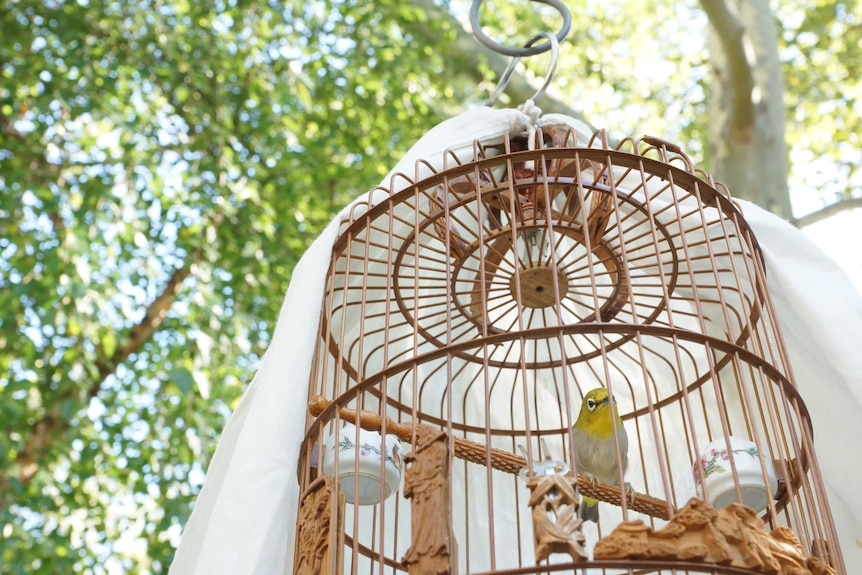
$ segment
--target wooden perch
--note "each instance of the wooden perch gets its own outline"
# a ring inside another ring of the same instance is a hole
[[[473,463],[487,465],[489,458],[493,469],[517,475],[528,464],[523,457],[497,448],[489,448],[482,444],[462,438],[454,437],[454,455],[460,459]],[[437,430],[425,425],[394,421],[390,418],[370,411],[359,411],[348,408],[341,408],[339,412],[342,419],[369,431],[381,432],[385,418],[385,432],[395,435],[402,441],[412,442],[414,429],[425,428],[429,430]],[[621,495],[624,491],[618,486],[601,482],[579,474],[577,478],[579,491],[584,495],[618,506],[622,504]],[[636,493],[635,502],[628,505],[631,510],[657,518],[667,520],[672,517],[672,508],[666,501],[641,493]],[[308,404],[308,411],[313,417],[317,417],[331,404],[326,398],[318,395],[313,397]]]

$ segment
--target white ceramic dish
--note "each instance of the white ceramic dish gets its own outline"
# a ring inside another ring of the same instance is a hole
[[[345,425],[338,433],[330,436],[326,441],[322,455],[321,470],[325,473],[335,476],[335,461],[338,460],[338,479],[340,487],[348,502],[360,505],[372,505],[380,502],[380,488],[382,476],[384,500],[397,491],[400,486],[403,464],[402,446],[397,437],[391,434],[386,436],[385,443],[379,433],[360,429],[357,442],[356,427],[352,425]],[[383,463],[381,477],[381,459]]]
[[[709,503],[718,509],[739,501],[736,486],[738,482],[742,498],[742,503],[758,512],[766,509],[770,497],[774,497],[778,486],[773,465],[770,459],[761,456],[754,442],[743,438],[729,436],[729,449],[724,437],[708,443],[701,452],[700,461],[695,464],[694,475],[698,496],[703,500],[704,490],[700,482],[701,476],[696,467],[699,463],[701,468]],[[732,456],[737,480],[736,482],[730,460]],[[764,470],[768,484],[764,480]]]

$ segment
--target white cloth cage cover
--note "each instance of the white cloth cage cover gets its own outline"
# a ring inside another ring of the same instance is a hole
[[[333,246],[342,222],[354,210],[381,200],[384,192],[377,190],[346,207],[319,236],[296,267],[270,345],[253,380],[224,431],[170,569],[171,575],[279,574],[292,572],[295,526],[299,493],[296,471],[304,427],[308,381],[320,316],[322,295]],[[795,227],[750,203],[738,201],[765,257],[769,291],[792,365],[795,380],[813,420],[816,450],[848,573],[862,571],[862,504],[856,483],[862,475],[862,459],[853,443],[862,439],[862,309],[862,299],[840,268]],[[467,161],[472,157],[474,141],[499,142],[505,132],[516,133],[545,124],[570,126],[587,141],[590,131],[583,123],[565,116],[549,114],[538,118],[513,109],[482,108],[472,110],[438,124],[414,145],[381,184],[389,186],[394,174],[407,174],[416,182],[432,173],[422,160],[437,170],[442,169],[446,149]]]

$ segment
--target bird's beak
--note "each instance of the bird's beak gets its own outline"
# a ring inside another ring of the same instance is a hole
[[[600,400],[597,404],[598,405],[606,404],[609,402],[609,398],[607,397],[603,398],[605,399]]]

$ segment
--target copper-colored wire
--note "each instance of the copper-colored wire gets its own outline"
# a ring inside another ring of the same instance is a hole
[[[579,490],[619,508],[603,507],[599,535],[608,535],[613,521],[643,515],[658,529],[693,493],[692,481],[706,481],[698,461],[706,442],[745,435],[774,467],[779,481],[762,516],[771,527],[790,526],[807,552],[827,557],[841,575],[844,568],[814,452],[810,417],[797,389],[766,284],[764,262],[757,241],[726,189],[702,172],[674,145],[656,138],[626,139],[611,149],[603,132],[586,139],[564,129],[546,128],[530,135],[510,134],[490,145],[474,144],[472,154],[447,152],[440,172],[425,160],[417,162],[415,174],[399,174],[348,213],[333,247],[308,393],[332,398],[332,403],[308,415],[297,477],[305,487],[321,472],[314,462],[329,434],[358,417],[358,427],[396,436],[415,445],[418,429],[448,430],[451,452],[460,461],[447,480],[462,487],[449,502],[459,508],[459,572],[533,573],[558,570],[556,565],[530,566],[529,514],[515,476],[544,458],[559,458],[576,467],[571,430],[585,392],[599,384],[608,388],[620,409],[629,440],[629,479],[639,489],[633,505],[620,486],[593,482],[580,473]],[[409,543],[410,502],[386,500],[363,520],[355,511],[344,528],[350,571],[385,572],[404,569],[399,555]],[[636,573],[650,564],[590,562],[590,567],[608,573]],[[337,472],[349,464],[354,489],[358,488],[358,461],[334,465]],[[740,472],[733,458],[724,465],[738,484]],[[618,468],[625,464],[618,437],[613,437]],[[659,567],[683,572],[695,568],[678,563]],[[536,237],[537,248],[523,245],[528,233]],[[515,454],[519,446],[527,450],[527,459]]]

